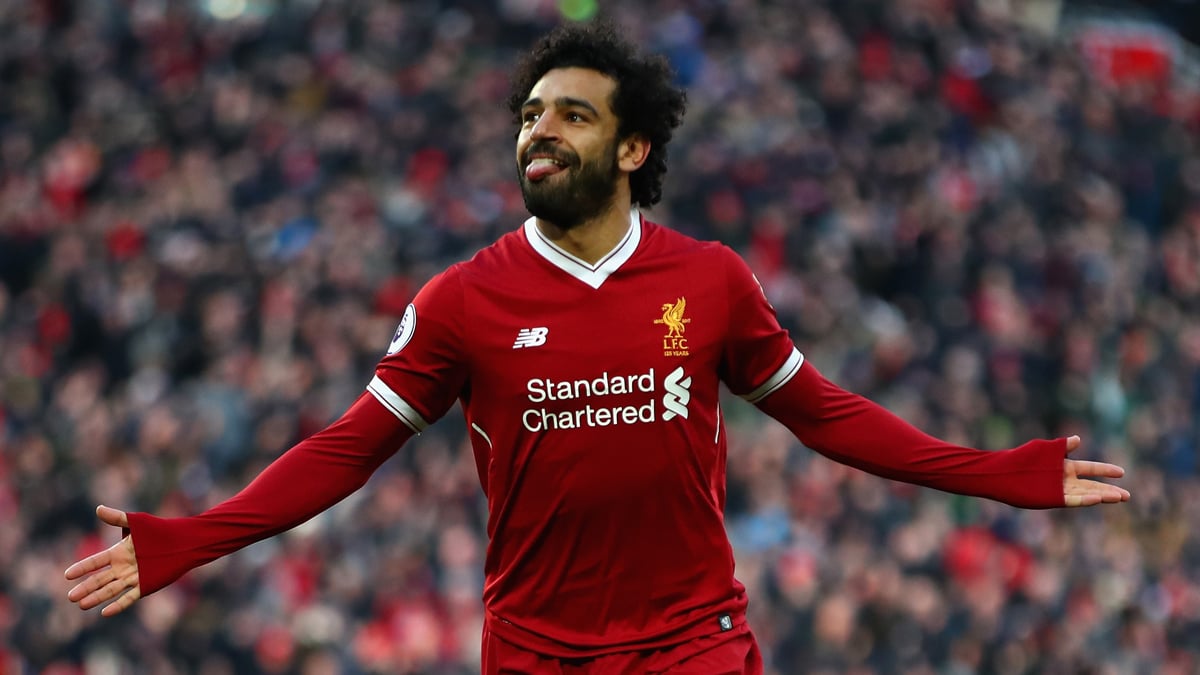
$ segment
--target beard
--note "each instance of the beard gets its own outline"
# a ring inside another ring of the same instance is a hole
[[[567,166],[561,173],[549,176],[537,182],[530,181],[526,176],[522,166],[518,166],[519,181],[526,209],[537,218],[548,222],[565,231],[572,229],[602,213],[611,203],[616,194],[619,171],[617,157],[617,142],[612,142],[596,160],[581,164],[578,154],[535,144],[526,153],[549,152],[558,154]]]

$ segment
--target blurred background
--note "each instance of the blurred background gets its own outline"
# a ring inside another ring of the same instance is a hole
[[[233,494],[282,451],[336,417],[366,385],[406,304],[425,280],[525,219],[511,155],[514,128],[501,104],[514,58],[553,24],[609,13],[645,48],[668,55],[689,92],[690,112],[672,147],[665,199],[650,216],[687,234],[726,242],[747,257],[802,351],[838,384],[879,401],[927,431],[955,442],[994,449],[1078,432],[1083,456],[1127,465],[1128,506],[1034,513],[880,480],[823,460],[757,412],[731,399],[728,526],[770,674],[1200,673],[1200,155],[1198,2],[1076,3],[1041,0],[603,0],[409,0],[0,0],[0,674],[153,673],[478,673],[485,507],[457,410],[384,465],[365,489],[302,527],[198,570],[114,620],[67,602],[66,565],[117,540],[93,518],[96,503],[166,515],[194,514]]]

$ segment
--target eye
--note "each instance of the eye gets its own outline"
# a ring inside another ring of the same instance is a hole
[[[530,123],[535,122],[540,118],[540,112],[530,110],[532,111],[526,111],[522,116],[522,121],[526,124]]]
[[[575,112],[571,112],[567,114],[566,119],[570,122],[574,123],[581,122],[585,121],[585,118],[580,114]]]

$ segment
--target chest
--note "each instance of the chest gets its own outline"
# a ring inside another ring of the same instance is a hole
[[[613,281],[597,289],[553,281],[475,289],[470,300],[470,356],[475,374],[495,384],[507,379],[522,383],[531,377],[552,377],[559,380],[607,375],[638,375],[650,368],[671,369],[681,365],[692,371],[717,363],[729,313],[724,293],[712,283],[685,272],[672,274],[649,274]]]

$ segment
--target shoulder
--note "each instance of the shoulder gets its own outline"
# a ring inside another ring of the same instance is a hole
[[[644,218],[644,238],[648,247],[662,253],[671,253],[697,256],[707,259],[727,260],[731,258],[740,258],[732,249],[720,242],[716,241],[700,240],[678,231]]]
[[[647,220],[645,224],[644,239],[649,260],[667,261],[670,267],[685,271],[693,278],[725,289],[738,297],[743,297],[747,289],[761,289],[760,285],[747,263],[735,250],[722,242],[697,239],[688,235]]]
[[[487,278],[494,275],[506,275],[512,271],[514,265],[528,248],[523,231],[519,228],[503,235],[491,244],[481,249],[468,259],[451,266],[461,278],[470,279]]]
[[[753,278],[750,268],[741,256],[733,249],[722,242],[698,239],[645,219],[645,238],[649,247],[658,255],[678,255],[686,257],[690,263],[701,267],[713,274],[721,275],[725,278]]]

